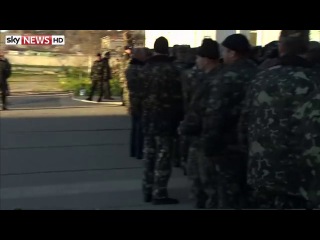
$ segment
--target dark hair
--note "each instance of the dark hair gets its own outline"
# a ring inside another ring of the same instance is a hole
[[[101,57],[101,53],[97,53],[96,55],[97,57]]]
[[[309,30],[282,30],[280,34],[280,41],[283,45],[285,48],[286,53],[292,55],[298,55],[303,54],[307,52],[309,47]]]
[[[205,38],[202,43],[202,44],[198,49],[197,55],[201,57],[210,58],[208,59],[216,60],[220,59],[220,54],[219,43],[209,38]]]
[[[169,45],[168,40],[164,37],[160,37],[158,38],[157,38],[154,44],[154,51],[161,54],[169,54]]]

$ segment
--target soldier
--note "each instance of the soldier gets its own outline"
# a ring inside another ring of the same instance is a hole
[[[190,46],[188,45],[176,45],[175,44],[174,49],[175,54],[174,63],[180,73],[180,75],[179,80],[182,81],[183,75],[185,71],[192,67],[190,64],[188,57],[189,57],[188,54],[190,50]],[[183,163],[183,159],[182,161],[183,154],[181,151],[182,144],[186,144],[185,141],[187,140],[182,137],[180,137],[177,132],[177,134],[174,139],[173,154],[172,153],[173,158],[173,162],[175,167],[180,167],[184,168]]]
[[[101,102],[102,101],[103,93],[103,82],[107,77],[107,70],[105,66],[104,67],[104,62],[101,57],[101,54],[99,53],[95,56],[97,56],[97,58],[94,62],[92,67],[91,70],[90,76],[92,83],[91,91],[88,98],[86,99],[91,102],[94,95],[94,93],[98,85],[99,85],[100,93],[99,97],[98,102]]]
[[[144,154],[145,164],[144,168],[143,189],[144,199],[147,203],[151,201],[155,204],[177,204],[179,200],[169,198],[167,188],[168,183],[171,173],[172,166],[171,165],[172,139],[176,133],[178,125],[182,118],[182,95],[180,82],[178,81],[179,73],[168,54],[169,54],[167,38],[161,37],[155,41],[154,48],[155,53],[147,62],[141,73],[142,80],[145,84],[144,90],[143,117],[144,132],[145,134]]]
[[[263,55],[261,60],[262,60],[261,64],[259,64],[258,68],[261,70],[263,70],[276,65],[278,62],[279,53],[278,48],[278,41],[273,41],[269,43],[263,48]]]
[[[106,52],[104,55],[103,62],[104,60],[104,65],[106,69],[107,75],[106,73],[106,78],[104,80],[104,98],[109,100],[113,100],[113,98],[111,96],[110,81],[112,78],[111,70],[109,62],[110,58],[110,52]]]
[[[141,72],[147,58],[147,48],[134,48],[133,51],[133,55],[125,74],[127,80],[129,92],[129,97],[131,105],[130,112],[132,122],[130,144],[130,156],[138,159],[142,159],[143,155],[143,142],[142,119],[142,99],[143,83],[139,77],[140,72]]]
[[[125,49],[123,56],[123,58],[121,64],[119,76],[120,78],[120,85],[122,89],[121,97],[122,97],[123,106],[126,106],[129,112],[130,105],[129,96],[129,92],[127,84],[127,80],[125,74],[125,72],[128,67],[129,63],[131,59],[131,52],[132,48],[130,46],[126,46]]]
[[[7,110],[7,98],[9,89],[8,86],[8,78],[10,77],[11,73],[11,65],[9,61],[4,57],[4,52],[2,51],[0,51],[0,88],[2,104],[2,110]]]
[[[199,76],[202,72],[195,63],[198,50],[198,48],[193,48],[189,50],[188,59],[188,64],[189,68],[186,70],[182,72],[180,79],[182,86],[184,110],[185,115],[188,111],[191,100],[196,88],[199,83],[200,76]],[[180,135],[180,153],[181,163],[185,176],[187,173],[186,171],[188,155],[189,151],[190,141],[189,137],[184,135]]]
[[[251,47],[247,38],[241,34],[234,34],[227,37],[222,43],[223,49],[224,69],[218,73],[214,80],[210,82],[210,95],[203,119],[203,126],[202,133],[205,157],[201,166],[204,167],[204,171],[213,171],[211,179],[202,179],[206,183],[206,191],[209,197],[207,204],[208,208],[216,207],[220,208],[231,209],[239,208],[243,207],[246,178],[246,156],[241,150],[237,140],[238,134],[237,127],[242,105],[247,87],[254,77],[257,70],[256,64],[249,59]],[[210,173],[204,175],[205,177],[210,176]],[[213,200],[217,194],[217,201]]]
[[[192,66],[189,61],[189,51],[191,50],[189,45],[176,45],[175,48],[175,55],[174,62],[176,66],[181,72],[187,69],[192,67]]]
[[[317,77],[312,68],[312,64],[303,57],[307,53],[309,42],[309,30],[282,30],[280,34],[279,50],[280,56],[278,65],[261,72],[256,77],[247,93],[246,102],[240,123],[243,142],[247,145],[249,154],[248,171],[248,183],[252,188],[257,208],[272,209],[283,209],[308,208],[315,203],[314,199],[319,197],[319,163],[316,159],[319,155],[319,148],[318,133],[311,130],[305,124],[304,120],[308,120],[311,125],[310,119],[313,113],[314,120],[319,119],[318,110],[307,104],[315,96],[314,92],[317,87]],[[308,114],[306,107],[312,108]]]
[[[180,133],[188,138],[190,145],[187,164],[187,174],[192,183],[192,192],[196,200],[195,208],[204,208],[208,197],[205,191],[203,183],[201,179],[201,172],[200,163],[203,162],[199,159],[203,158],[203,151],[201,141],[201,136],[202,124],[201,120],[207,105],[207,101],[209,96],[209,85],[219,71],[220,69],[220,65],[219,58],[220,60],[219,44],[211,39],[206,38],[199,49],[197,60],[197,67],[203,71],[203,75],[196,75],[198,83],[194,94],[183,121],[180,125]]]

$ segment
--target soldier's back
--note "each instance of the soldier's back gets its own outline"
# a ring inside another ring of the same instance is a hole
[[[266,189],[278,192],[288,192],[297,196],[301,195],[301,188],[305,179],[306,161],[301,166],[301,161],[303,161],[303,151],[299,142],[302,136],[295,133],[295,129],[302,123],[293,117],[293,115],[301,105],[307,101],[310,95],[316,89],[316,75],[310,65],[302,60],[297,60],[295,65],[278,65],[263,71],[258,74],[251,86],[248,98],[250,98],[248,127],[249,139],[249,183],[256,189]]]
[[[214,119],[216,114],[220,115],[224,119],[222,132],[223,138],[219,140],[219,145],[217,142],[217,147],[220,146],[219,152],[231,148],[235,149],[239,148],[237,139],[238,133],[238,123],[241,113],[246,92],[248,88],[257,73],[257,65],[249,59],[243,59],[231,65],[226,65],[217,75],[214,80],[210,82],[210,94],[207,102],[207,106],[205,114],[210,117],[210,116]],[[210,130],[217,131],[213,129],[207,129]]]
[[[143,69],[144,80],[146,85],[145,88],[146,97],[144,102],[150,119],[151,117],[151,121],[157,123],[156,126],[158,132],[162,132],[163,134],[170,133],[175,130],[178,124],[177,122],[182,118],[182,93],[181,84],[178,79],[179,77],[179,72],[171,60],[168,56],[158,55],[150,58]]]
[[[197,66],[193,66],[193,67],[186,70],[181,74],[181,83],[182,85],[184,105],[185,111],[188,111],[189,106],[196,90],[199,85],[200,85],[203,73],[200,69],[197,68]]]
[[[134,59],[132,59],[132,60],[128,66],[125,73],[128,84],[128,88],[130,93],[130,97],[131,113],[135,113],[140,114],[142,110],[142,106],[143,88],[143,84],[144,84],[141,78],[140,77],[141,72],[144,66],[144,62]]]

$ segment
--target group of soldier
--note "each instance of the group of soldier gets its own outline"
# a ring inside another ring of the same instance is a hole
[[[227,37],[221,44],[209,38],[205,38],[199,48],[193,49],[188,46],[177,46],[170,50],[167,39],[161,36],[155,41],[152,57],[148,48],[133,48],[130,57],[127,61],[125,75],[130,104],[129,108],[132,119],[132,133],[131,156],[144,160],[143,191],[144,201],[156,204],[179,204],[177,199],[169,197],[168,186],[173,164],[182,166],[191,183],[190,192],[197,209],[243,209],[247,208],[282,209],[311,209],[320,208],[320,78],[319,43],[309,42],[309,30],[282,30],[278,41],[273,42],[262,48],[253,48],[246,37],[240,34],[234,34]]]
[[[97,101],[101,102],[103,98],[110,100],[112,100],[111,93],[110,85],[110,81],[112,77],[111,70],[109,62],[110,58],[110,52],[106,52],[103,58],[101,53],[98,53],[96,56],[97,59],[94,62],[91,68],[90,74],[90,78],[92,83],[91,85],[91,89],[87,100],[92,102],[94,94],[97,89],[99,89],[99,97]]]

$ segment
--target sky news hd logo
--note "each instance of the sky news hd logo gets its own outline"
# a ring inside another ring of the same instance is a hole
[[[5,39],[5,44],[8,45],[65,45],[65,36],[63,35],[7,35]]]

